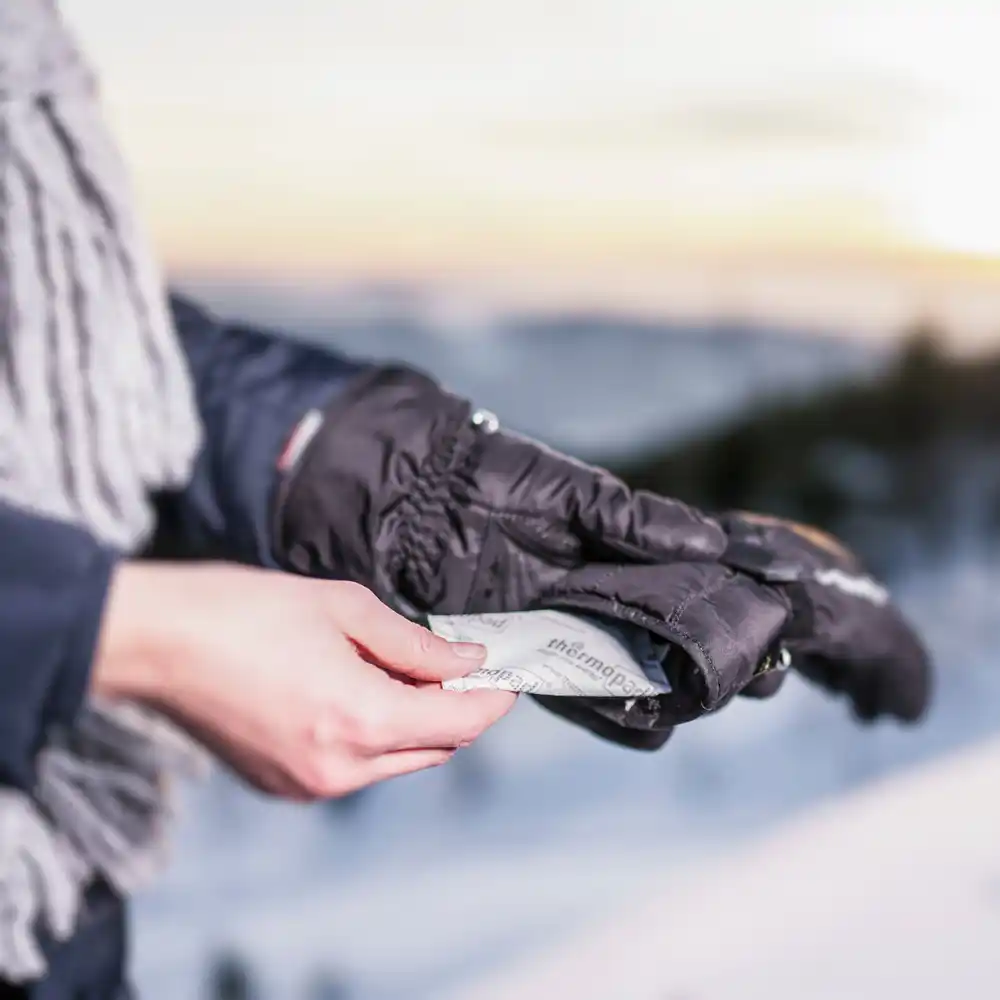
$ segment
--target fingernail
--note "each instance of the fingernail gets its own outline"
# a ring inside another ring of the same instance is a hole
[[[478,643],[460,642],[451,643],[451,647],[457,657],[464,659],[480,661],[485,659],[487,654],[486,647]]]

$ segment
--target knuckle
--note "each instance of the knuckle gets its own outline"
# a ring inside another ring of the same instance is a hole
[[[338,744],[349,749],[353,749],[361,747],[364,741],[365,731],[365,726],[362,720],[355,715],[351,714],[336,713],[335,720],[330,726],[332,738],[329,742],[331,747]]]
[[[348,724],[350,735],[347,741],[359,750],[369,752],[376,751],[388,744],[391,734],[391,727],[387,716],[380,712],[370,710],[362,716],[354,718]]]
[[[314,798],[323,797],[326,793],[326,789],[329,776],[318,760],[308,760],[300,764],[295,770],[294,776],[297,783],[308,796]]]
[[[415,656],[419,659],[427,659],[437,651],[438,643],[438,638],[428,630],[419,626],[415,626],[412,630],[409,641],[412,647]]]
[[[343,798],[355,792],[359,788],[359,783],[356,779],[343,776],[334,779],[327,785],[323,795],[323,799],[334,799]]]
[[[347,770],[340,761],[325,759],[319,755],[315,755],[305,763],[299,776],[299,782],[308,795],[314,798],[335,798],[347,794],[353,790]]]
[[[471,743],[494,725],[510,709],[510,704],[506,699],[489,697],[483,699],[478,711],[469,718],[465,727],[466,743]],[[487,695],[491,695],[495,692],[482,692]]]
[[[456,748],[464,748],[469,746],[474,743],[486,728],[486,724],[480,721],[466,723],[457,731]]]
[[[339,584],[341,598],[352,607],[363,610],[371,607],[377,602],[374,593],[362,584],[354,581],[345,581]]]
[[[458,748],[464,749],[473,745],[482,734],[483,730],[482,728],[478,728],[475,732],[468,733],[462,737],[458,745]]]

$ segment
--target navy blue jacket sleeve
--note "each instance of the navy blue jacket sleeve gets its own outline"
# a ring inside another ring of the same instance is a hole
[[[48,730],[52,725],[72,723],[86,693],[111,575],[118,556],[81,529],[0,503],[0,784],[29,790],[33,782],[33,762]]]
[[[215,557],[273,568],[271,518],[279,467],[296,431],[315,413],[317,420],[346,383],[367,367],[333,352],[244,325],[223,323],[185,298],[173,297],[170,306],[192,375],[205,438],[189,487],[162,508],[176,547],[189,554]]]

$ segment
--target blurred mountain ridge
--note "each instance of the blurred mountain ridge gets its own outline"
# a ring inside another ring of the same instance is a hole
[[[954,358],[941,348],[942,335],[931,326],[923,325],[913,329],[889,363],[869,377],[819,387],[810,394],[763,403],[684,442],[670,443],[631,462],[618,463],[618,470],[633,485],[675,495],[711,510],[756,509],[816,524],[835,532],[860,550],[881,574],[899,577],[917,565],[965,548],[991,550],[1000,534],[1000,351],[973,358]]]
[[[449,302],[417,289],[379,284],[311,300],[240,287],[197,286],[198,297],[222,316],[257,323],[293,337],[330,347],[356,357],[413,364],[495,413],[507,425],[588,459],[618,459],[658,448],[769,399],[809,392],[820,386],[877,372],[891,355],[891,347],[847,336],[732,321],[686,322],[591,310],[494,312],[473,304]]]

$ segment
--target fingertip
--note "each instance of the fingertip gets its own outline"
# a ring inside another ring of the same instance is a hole
[[[455,657],[462,661],[466,667],[473,668],[486,660],[487,650],[485,646],[479,643],[460,641],[448,642],[449,648]]]
[[[444,681],[464,677],[481,667],[486,660],[487,652],[485,647],[477,643],[452,642],[427,631],[426,638],[422,639],[422,661],[414,666],[413,675],[425,680]]]
[[[442,681],[456,679],[467,675],[482,667],[487,657],[487,649],[479,643],[459,641],[450,641],[427,631],[427,638],[423,639],[424,660],[420,666],[421,676],[426,679]]]
[[[489,720],[490,725],[497,721],[509,712],[516,703],[518,696],[517,692],[500,690],[489,690],[480,689],[471,691],[457,693],[459,697],[468,698],[474,698],[478,701],[483,713]]]
[[[441,766],[448,763],[455,754],[455,748],[434,748],[430,749],[421,749],[401,750],[385,754],[371,763],[373,774],[368,775],[369,779],[377,781],[398,777]]]
[[[516,701],[516,693],[483,690],[465,691],[452,691],[436,686],[422,687],[401,688],[398,692],[397,718],[401,719],[399,749],[407,747],[456,747],[470,744],[508,713]]]
[[[398,676],[426,682],[439,682],[459,678],[473,671],[484,663],[487,653],[486,648],[477,643],[451,642],[422,625],[404,618],[387,608],[393,619],[385,618],[379,630],[355,628],[349,633],[356,646],[374,662]]]

